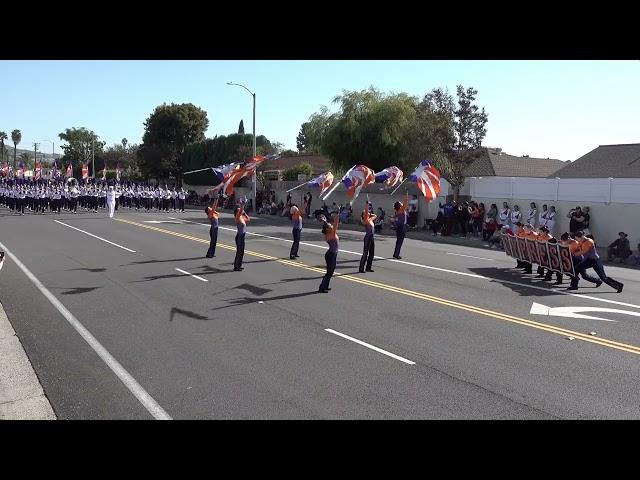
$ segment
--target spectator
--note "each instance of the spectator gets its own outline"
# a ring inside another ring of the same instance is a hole
[[[330,211],[331,215],[339,214],[341,210],[339,206],[335,203],[337,202],[333,202]]]
[[[584,222],[585,218],[580,206],[578,206],[574,209],[570,210],[570,212],[566,215],[570,219],[569,226],[570,233],[575,233],[583,230]]]
[[[412,200],[409,201],[409,208],[411,209],[412,206],[415,207],[415,212],[417,213],[419,210],[419,203],[418,196],[414,194]]]
[[[637,247],[637,252],[633,257],[634,262],[632,263],[635,265],[639,265],[640,263],[640,242]]]
[[[448,201],[443,208],[443,217],[444,215],[445,226],[442,232],[442,236],[447,236],[451,235],[455,219],[455,215],[457,208],[456,201]]]
[[[496,204],[491,204],[489,211],[486,216],[486,221],[484,225],[483,232],[483,240],[488,240],[493,234],[497,228],[497,222],[498,210]]]
[[[583,219],[584,217],[583,224],[583,232],[587,235],[591,234],[589,227],[590,221],[590,207],[586,206],[583,210]]]
[[[444,206],[440,203],[438,213],[436,219],[432,222],[430,226],[433,236],[437,236],[438,232],[442,230],[445,224],[444,210]]]
[[[411,201],[409,202],[410,206],[410,207],[407,220],[407,225],[411,228],[415,228],[417,224],[418,218],[418,213],[415,205],[411,205]]]
[[[374,224],[374,229],[376,233],[380,233],[384,224],[385,216],[385,212],[380,206],[377,211],[377,217]]]
[[[469,209],[469,213],[471,218],[472,226],[473,237],[479,238],[479,233],[482,229],[482,225],[484,216],[484,212],[485,208],[483,203],[479,204],[479,205],[475,202],[471,202]]]
[[[488,240],[489,247],[490,249],[497,248],[502,246],[501,240],[503,234],[513,235],[513,232],[508,225],[503,225],[500,230],[496,229]]]
[[[468,210],[469,206],[468,202],[466,202],[462,205],[459,205],[456,212],[456,217],[458,222],[459,230],[460,237],[466,237],[467,233],[467,227],[470,219],[470,215]]]
[[[608,246],[608,261],[616,261],[618,258],[620,262],[625,262],[627,258],[631,255],[630,243],[628,239],[628,235],[624,232],[619,232],[619,238],[614,241],[613,243]]]

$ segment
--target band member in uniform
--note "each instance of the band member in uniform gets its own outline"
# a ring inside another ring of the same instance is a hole
[[[294,259],[299,257],[298,253],[302,227],[302,215],[297,205],[293,204],[290,209],[291,217],[293,224],[293,228],[292,232],[293,238],[293,243],[290,252],[290,259]]]
[[[523,237],[528,240],[537,240],[537,234],[533,228],[531,224],[526,224],[523,228],[524,233]],[[522,273],[528,274],[532,274],[532,263],[524,261],[523,264],[524,272]],[[517,206],[514,206],[514,210],[515,208]]]
[[[235,208],[234,212],[237,228],[237,233],[235,238],[236,248],[236,254],[234,262],[234,271],[242,271],[243,269],[242,264],[245,246],[246,223],[251,220],[244,210],[244,203]]]
[[[548,229],[544,226],[540,226],[538,229],[537,241],[543,243],[555,243],[558,241],[552,237],[549,233]],[[539,265],[537,269],[537,274],[536,278],[544,278],[545,281],[550,281],[553,273],[551,269],[547,268],[545,274],[545,267]],[[562,284],[562,274],[556,271],[556,278],[559,283],[557,284]]]
[[[621,293],[625,285],[607,276],[600,258],[598,254],[594,240],[585,236],[582,231],[577,231],[575,237],[579,244],[579,253],[583,256],[583,260],[575,266],[576,271],[585,271],[589,268],[593,268],[601,281],[596,284],[597,288],[602,282],[606,283],[617,291],[617,293]],[[576,290],[578,287],[578,279],[577,275],[568,290]]]
[[[548,208],[546,204],[543,204],[541,212],[540,210],[539,215],[538,222],[539,226],[543,226],[547,227],[546,222],[547,222]]]
[[[113,186],[109,186],[109,188],[107,192],[106,193],[106,203],[108,208],[109,218],[113,218],[115,206],[116,206],[116,191],[115,191]]]
[[[204,209],[209,219],[211,224],[210,229],[210,245],[205,258],[210,258],[215,257],[215,250],[217,242],[218,230],[218,222],[219,212],[217,211],[218,199],[217,197],[212,200],[210,205]]]
[[[339,245],[339,238],[337,232],[340,218],[338,214],[334,216],[333,224],[330,224],[327,220],[324,214],[319,214],[319,220],[323,223],[322,230],[329,247],[325,254],[326,268],[326,274],[324,275],[319,288],[319,293],[327,293],[331,289],[329,286],[330,280],[335,270]]]
[[[511,211],[509,207],[507,202],[503,202],[503,207],[500,209],[498,217],[498,229],[505,225],[507,226],[511,226],[515,227],[517,225],[514,223],[510,223],[511,217]]]
[[[185,189],[181,187],[180,191],[178,193],[178,210],[180,210],[183,214],[185,211],[185,204],[186,194]]]
[[[522,214],[521,213],[518,205],[514,205],[513,209],[511,212],[510,220],[512,225],[514,225],[517,223],[522,221],[521,218]]]
[[[393,258],[397,259],[401,259],[400,254],[401,248],[406,234],[407,226],[407,215],[406,210],[409,200],[408,193],[405,193],[404,199],[404,203],[399,202],[395,202],[394,206],[396,222],[396,241]]]
[[[535,203],[536,202],[531,202],[527,217],[527,223],[531,224],[535,229],[538,220],[537,207]]]
[[[365,232],[363,251],[359,267],[359,273],[365,273],[365,262],[366,264],[366,272],[373,272],[372,267],[372,263],[374,258],[375,248],[374,235],[375,221],[377,216],[371,212],[369,207],[371,204],[367,201],[365,205],[365,208],[361,216],[361,220],[365,227]]]

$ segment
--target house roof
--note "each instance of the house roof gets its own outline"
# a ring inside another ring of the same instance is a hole
[[[302,163],[308,163],[311,165],[313,174],[321,174],[329,169],[329,159],[320,155],[306,154],[299,154],[301,155],[287,156],[282,156],[278,158],[264,162],[261,169],[265,171],[272,170],[285,170]]]
[[[549,176],[551,178],[559,177],[564,178],[640,178],[640,143],[633,144],[601,145]]]
[[[494,176],[515,177],[533,177],[544,178],[550,176],[565,166],[567,162],[561,160],[546,158],[537,158],[526,156],[515,156],[504,153],[498,148],[485,148],[486,154],[482,156],[468,166],[464,173],[466,177]]]

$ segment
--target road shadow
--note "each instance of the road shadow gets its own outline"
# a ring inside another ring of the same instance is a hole
[[[207,317],[188,310],[182,309],[173,306],[170,313],[170,317],[169,322],[173,321],[175,315],[180,315],[184,316],[188,318],[199,320],[212,320]]]
[[[266,302],[278,300],[284,300],[302,297],[317,294],[317,289],[312,291],[292,294],[276,296],[272,297],[266,297],[258,299],[256,298],[242,298],[229,300],[229,305],[226,306],[216,307],[211,310],[217,310],[229,308],[246,305],[254,303],[262,302]]]
[[[548,282],[540,279],[534,278],[536,274],[534,269],[534,274],[523,274],[519,269],[491,267],[483,267],[481,268],[468,268],[470,272],[489,278],[492,283],[498,283],[508,288],[522,296],[533,297],[543,297],[557,294],[559,292],[564,292],[570,284],[570,279],[566,276],[563,277],[563,284],[559,286],[552,286],[556,279],[555,274],[552,275],[552,280]],[[587,288],[584,281],[580,281],[580,289],[588,288],[591,295],[595,285],[589,284]],[[508,282],[516,282],[522,285],[520,285]]]
[[[65,271],[86,271],[94,273],[99,273],[104,272],[108,269],[104,268],[78,268],[74,269],[70,269]]]
[[[187,258],[170,259],[162,260],[156,260],[138,261],[132,262],[128,264],[120,265],[121,266],[148,264],[162,263],[173,262],[187,261],[196,260],[201,260],[206,258],[204,253],[202,256]]]
[[[73,287],[71,288],[70,288],[66,291],[61,292],[61,295],[71,295],[87,293],[103,287]],[[60,287],[63,288],[69,288],[67,287]]]
[[[290,283],[299,281],[312,280],[318,280],[323,278],[323,275],[319,276],[309,277],[301,277],[286,279],[281,279],[280,281],[271,283],[263,284],[264,285],[275,285],[283,283]]]

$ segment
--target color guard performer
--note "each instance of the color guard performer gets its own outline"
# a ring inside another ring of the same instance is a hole
[[[251,220],[244,210],[244,203],[235,208],[234,212],[237,228],[237,233],[235,238],[236,248],[236,254],[234,262],[234,271],[242,271],[243,269],[242,264],[245,246],[246,223]]]
[[[371,204],[367,201],[365,204],[365,208],[361,215],[361,220],[365,227],[365,233],[363,249],[363,253],[360,262],[359,269],[359,273],[365,273],[365,262],[366,264],[366,272],[373,272],[372,268],[372,264],[374,257],[375,250],[374,241],[374,235],[375,221],[377,216],[371,212],[370,208]]]
[[[598,288],[603,282],[614,288],[619,293],[623,291],[624,284],[613,279],[607,276],[603,265],[596,248],[594,240],[585,236],[582,231],[576,232],[575,237],[579,245],[579,254],[583,256],[583,260],[575,266],[576,272],[583,272],[592,267],[601,280],[596,285]],[[568,290],[578,290],[578,278],[577,276],[572,279],[571,285]]]
[[[209,206],[205,208],[205,212],[210,221],[210,245],[205,258],[210,258],[215,257],[215,250],[217,242],[218,230],[219,223],[218,219],[219,217],[219,213],[217,210],[218,198],[214,198],[211,202]]]
[[[394,206],[396,222],[396,241],[393,258],[397,259],[401,259],[400,252],[406,234],[407,226],[407,215],[406,210],[408,207],[409,198],[408,193],[405,193],[404,199],[404,203],[399,202],[395,202]]]
[[[329,247],[325,254],[326,268],[326,273],[323,277],[318,291],[321,293],[327,293],[331,289],[329,286],[330,280],[335,270],[339,245],[339,238],[337,232],[340,218],[338,214],[334,216],[333,225],[329,223],[324,215],[320,213],[319,220],[323,223],[322,232]]]
[[[290,210],[293,227],[292,233],[293,237],[293,243],[290,252],[290,259],[300,258],[299,257],[298,253],[299,249],[299,244],[301,236],[302,225],[302,215],[299,208],[293,203]]]

